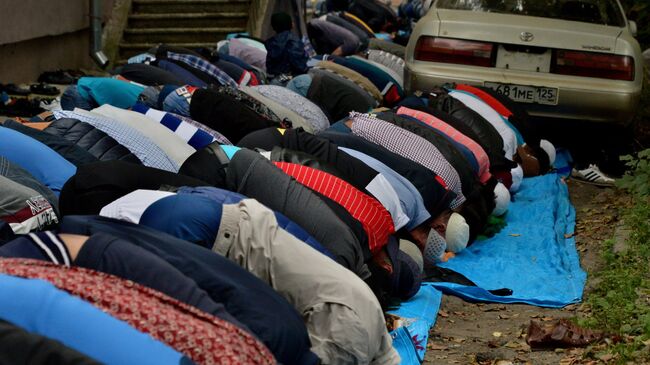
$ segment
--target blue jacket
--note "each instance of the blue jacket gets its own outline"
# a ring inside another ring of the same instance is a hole
[[[199,194],[209,198],[220,205],[237,203],[242,200],[248,198],[243,195],[238,193],[214,187],[182,187],[178,190],[178,194]],[[300,226],[282,214],[276,211],[274,211],[278,226],[315,249],[333,259],[333,255],[320,243]]]
[[[267,74],[276,76],[282,74],[300,75],[307,72],[307,56],[304,48],[304,44],[298,37],[290,31],[284,31],[270,38],[264,43],[267,50],[266,68]]]
[[[76,173],[76,167],[56,152],[42,143],[19,132],[4,127],[0,127],[0,156],[5,158],[26,170],[40,182],[49,188],[58,196],[63,186],[68,179]]]
[[[12,323],[30,332],[54,339],[90,357],[107,364],[193,364],[190,360],[166,345],[136,330],[125,322],[114,318],[90,304],[55,287],[51,284],[41,280],[21,278],[0,274],[0,318]]]

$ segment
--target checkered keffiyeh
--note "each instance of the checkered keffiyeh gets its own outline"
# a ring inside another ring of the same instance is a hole
[[[356,112],[351,112],[349,117],[353,120],[352,129],[352,133],[371,142],[382,146],[392,152],[422,165],[442,178],[449,188],[457,194],[456,198],[451,204],[452,209],[459,207],[466,200],[462,192],[461,182],[458,173],[444,157],[436,147],[425,139],[411,132],[392,124],[373,117],[367,114],[363,114]]]
[[[238,83],[227,74],[216,66],[209,62],[198,57],[192,55],[173,53],[175,52],[167,52],[167,57],[170,59],[182,62],[189,66],[197,69],[206,73],[215,78],[223,85],[227,85],[236,88],[238,87]]]
[[[80,111],[55,111],[54,115],[56,119],[67,118],[76,119],[89,124],[107,134],[130,151],[142,161],[143,165],[160,169],[176,173],[179,169],[178,164],[174,161],[157,145],[150,139],[139,131],[115,120],[111,119],[95,113]]]

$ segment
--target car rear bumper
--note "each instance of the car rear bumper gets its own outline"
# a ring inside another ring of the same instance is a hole
[[[414,62],[405,64],[405,88],[407,92],[419,91],[427,91],[447,83],[463,83],[473,85],[482,85],[486,82],[558,88],[558,105],[555,106],[521,103],[532,116],[565,119],[575,119],[591,121],[626,124],[631,121],[637,109],[641,93],[641,82],[637,80],[632,82],[568,76],[543,73],[535,73],[479,67]]]

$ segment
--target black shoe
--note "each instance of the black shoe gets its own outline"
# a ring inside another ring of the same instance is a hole
[[[71,74],[66,71],[58,70],[59,71],[46,72],[42,73],[39,77],[37,81],[40,83],[65,84],[73,84],[77,81]]]
[[[60,90],[54,86],[48,85],[44,83],[40,83],[38,84],[34,84],[30,86],[31,93],[45,95],[49,95],[51,96],[60,94]]]
[[[0,103],[0,115],[3,115],[11,117],[32,117],[45,111],[44,109],[40,108],[38,100],[30,100],[22,98],[18,98],[9,104],[5,105]]]
[[[32,92],[28,89],[24,88],[22,88],[14,84],[7,84],[2,86],[2,91],[4,91],[8,94],[10,95],[21,96],[26,96],[30,94]]]

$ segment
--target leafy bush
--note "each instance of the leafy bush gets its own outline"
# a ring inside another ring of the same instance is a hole
[[[646,197],[650,195],[650,149],[646,149],[638,153],[637,157],[630,155],[622,156],[621,160],[625,162],[629,170],[622,178],[617,181],[617,186],[629,192],[642,197]]]

